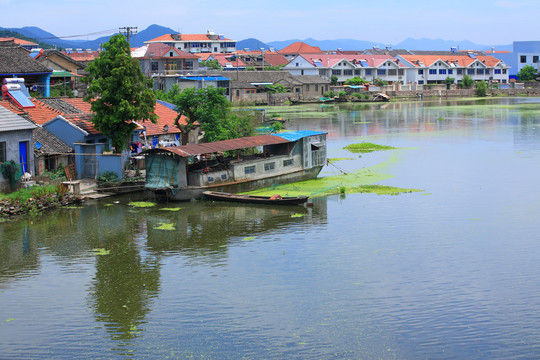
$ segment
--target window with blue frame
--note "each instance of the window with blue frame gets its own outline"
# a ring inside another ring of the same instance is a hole
[[[457,69],[456,71],[457,75],[462,75],[463,71],[462,69]]]
[[[475,74],[475,70],[473,69],[468,69],[467,72],[468,75],[473,75]]]
[[[372,70],[370,69],[366,69],[365,71],[365,75],[371,75],[372,74]]]
[[[437,73],[437,70],[435,69],[429,69],[429,74],[434,75],[438,74]]]
[[[423,75],[424,74],[424,70],[423,69],[419,69],[418,72],[419,75]]]
[[[378,69],[377,71],[377,75],[386,75],[386,69]]]
[[[449,75],[453,74],[453,69],[448,69],[448,73]]]
[[[439,69],[439,74],[443,75],[446,74],[446,69]]]
[[[477,74],[480,74],[478,75],[483,74],[484,74],[484,69],[477,69]]]
[[[502,73],[501,69],[494,69],[494,74],[501,74]]]

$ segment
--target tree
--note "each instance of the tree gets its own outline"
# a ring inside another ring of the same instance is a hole
[[[449,77],[447,77],[444,81],[445,84],[454,84],[455,82],[455,78]]]
[[[138,126],[133,122],[149,120],[156,124],[157,118],[154,112],[156,97],[152,89],[152,80],[147,79],[142,72],[138,60],[131,57],[129,44],[123,35],[117,33],[102,47],[104,48],[99,57],[89,64],[86,70],[89,74],[82,80],[90,85],[84,101],[89,102],[94,113],[92,121],[96,128],[104,135],[110,138],[116,153],[122,152],[126,147],[129,137]]]
[[[202,61],[201,64],[204,68],[205,67],[212,69],[216,69],[221,70],[222,68],[218,61],[219,60],[213,59],[211,60]]]
[[[537,72],[535,68],[531,65],[526,65],[518,72],[517,76],[518,80],[523,81],[533,81],[535,80],[537,76]]]
[[[474,82],[474,81],[470,76],[466,75],[465,75],[461,83],[461,86],[464,88],[471,88],[473,86]]]
[[[330,79],[331,83],[331,85],[335,86],[336,84],[337,86],[338,78],[336,75],[332,75]]]
[[[286,93],[287,91],[287,90],[284,85],[280,84],[272,84],[270,85],[266,85],[265,88],[268,92],[272,94],[277,93]]]
[[[345,82],[345,85],[362,85],[367,83],[367,81],[357,76],[355,76],[355,77],[347,79]]]
[[[485,97],[487,94],[487,86],[486,82],[482,81],[480,81],[476,84],[476,88],[475,92],[476,96],[481,97]]]
[[[373,84],[377,86],[383,86],[388,85],[388,82],[384,80],[383,80],[380,78],[377,78],[373,79]]]

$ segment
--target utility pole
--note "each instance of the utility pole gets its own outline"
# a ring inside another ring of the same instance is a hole
[[[128,42],[130,45],[130,39],[132,33],[133,35],[137,33],[137,27],[122,27],[118,29],[120,33],[126,36]]]

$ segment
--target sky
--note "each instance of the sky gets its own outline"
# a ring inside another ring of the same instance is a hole
[[[84,36],[70,39],[92,39],[114,33],[120,27],[137,27],[140,32],[155,23],[188,34],[199,34],[212,30],[233,40],[252,38],[265,42],[281,40],[313,38],[319,40],[350,39],[364,40],[391,45],[396,44],[408,38],[423,38],[459,41],[467,40],[484,45],[503,45],[518,41],[540,40],[537,23],[540,10],[540,0],[502,0],[498,1],[476,0],[435,1],[431,0],[339,0],[335,2],[315,0],[275,0],[270,2],[237,0],[230,1],[200,0],[183,1],[179,0],[0,0],[0,27],[9,28],[13,27],[36,26],[59,37],[78,35]]]

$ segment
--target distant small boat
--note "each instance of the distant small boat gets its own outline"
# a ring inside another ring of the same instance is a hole
[[[250,203],[266,204],[277,205],[297,205],[302,204],[307,202],[309,196],[289,197],[282,197],[278,195],[268,196],[253,196],[249,195],[233,194],[224,192],[210,191],[204,191],[203,194],[203,199],[207,199],[212,200],[233,202]]]

